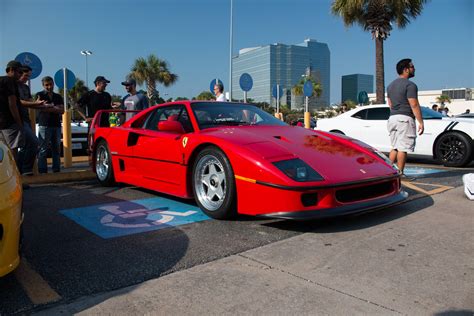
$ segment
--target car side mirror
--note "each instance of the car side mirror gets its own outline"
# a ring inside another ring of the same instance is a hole
[[[185,133],[185,131],[181,123],[177,121],[160,121],[158,124],[158,131],[170,132],[174,133],[183,134]]]

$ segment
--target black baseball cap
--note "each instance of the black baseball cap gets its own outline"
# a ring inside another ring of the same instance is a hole
[[[103,82],[110,83],[109,79],[108,81],[104,76],[97,76],[94,81],[94,83],[101,82]]]
[[[136,80],[132,78],[130,78],[128,79],[123,82],[121,82],[122,85],[127,86],[131,85],[136,86]]]
[[[12,61],[9,61],[6,67],[7,69],[9,68],[13,68],[18,69],[22,68],[23,65],[19,62],[15,60],[10,60]]]

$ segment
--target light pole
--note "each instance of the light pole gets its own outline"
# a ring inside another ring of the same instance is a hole
[[[92,52],[88,50],[82,50],[80,53],[85,56],[86,75],[86,87],[88,87],[88,56],[93,54],[92,53]]]

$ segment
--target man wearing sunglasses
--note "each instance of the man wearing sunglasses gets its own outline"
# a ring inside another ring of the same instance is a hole
[[[148,100],[146,96],[141,93],[137,92],[136,87],[136,80],[131,78],[130,78],[125,81],[121,83],[125,88],[128,93],[121,101],[121,108],[125,110],[142,110],[148,108],[149,106]],[[133,117],[135,113],[126,113],[126,121]]]
[[[396,68],[399,77],[392,82],[387,88],[387,100],[390,107],[390,115],[387,126],[390,137],[392,149],[389,156],[393,164],[396,160],[399,169],[404,177],[404,169],[407,157],[407,152],[413,152],[417,135],[415,119],[418,121],[418,134],[422,136],[424,129],[423,120],[418,99],[418,89],[415,83],[408,79],[415,76],[415,68],[411,59],[402,59],[397,63]]]

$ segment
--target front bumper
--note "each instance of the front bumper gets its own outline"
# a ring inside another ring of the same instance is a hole
[[[361,202],[355,204],[347,205],[331,208],[310,211],[306,210],[299,211],[283,212],[264,214],[259,216],[265,217],[296,220],[305,220],[318,219],[341,216],[345,215],[369,212],[395,205],[402,203],[408,197],[408,193],[404,191],[401,191],[396,195],[369,201]]]

